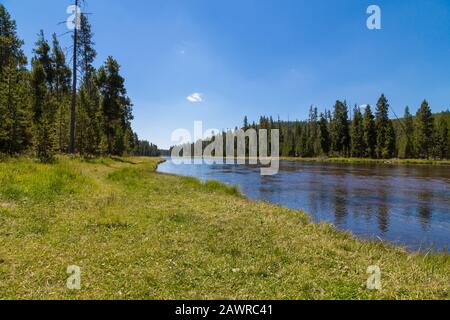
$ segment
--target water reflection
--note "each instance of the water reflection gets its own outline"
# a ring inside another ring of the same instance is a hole
[[[428,204],[432,203],[433,199],[433,193],[428,190],[424,190],[418,193],[419,205],[418,210],[419,220],[421,224],[425,231],[428,230],[429,226],[432,216],[432,209],[430,205]]]
[[[219,165],[186,165],[176,166],[170,160],[159,166],[158,171],[163,172],[196,177],[203,180],[214,179],[230,184],[238,185],[241,191],[252,199],[262,199],[295,209],[303,209],[310,214],[313,221],[327,221],[342,229],[350,231],[359,236],[369,238],[379,238],[399,243],[415,249],[433,246],[439,249],[448,249],[450,244],[450,171],[448,167],[363,165],[307,163],[291,161],[281,161],[280,172],[277,176],[261,176],[257,166]]]
[[[379,229],[380,230],[382,234],[386,234],[389,230],[389,209],[388,205],[389,201],[388,196],[388,189],[383,187],[379,189],[379,195],[380,199],[379,204],[377,211],[377,218]]]
[[[339,227],[344,227],[346,219],[345,219],[348,214],[347,203],[347,199],[348,195],[347,190],[345,186],[338,186],[335,191],[334,197],[334,201],[335,205],[334,204],[335,212],[335,225]]]

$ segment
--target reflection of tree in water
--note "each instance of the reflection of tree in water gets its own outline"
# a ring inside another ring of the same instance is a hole
[[[372,211],[372,207],[368,205],[369,206],[366,206],[363,214],[365,219],[366,223],[369,223],[371,220],[373,212]]]
[[[432,208],[431,206],[433,198],[433,194],[430,190],[426,189],[418,193],[419,204],[418,207],[419,222],[422,226],[425,231],[429,229],[432,216]]]
[[[320,203],[323,203],[323,198],[325,195],[325,193],[323,189],[323,185],[320,182],[318,175],[313,174],[309,176],[308,185],[310,191],[309,193],[308,197],[310,214],[314,217],[315,221],[317,221],[318,220],[318,216]],[[310,192],[313,190],[317,191],[315,192]]]
[[[343,226],[343,222],[348,214],[347,203],[348,191],[345,185],[340,185],[336,187],[335,198],[335,220],[336,226]]]
[[[380,203],[377,209],[377,216],[378,226],[381,233],[383,234],[389,231],[389,214],[388,197],[389,187],[387,186],[382,186],[379,190]]]

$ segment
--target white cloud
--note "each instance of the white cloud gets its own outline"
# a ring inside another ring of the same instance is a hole
[[[200,103],[204,101],[203,94],[201,93],[194,93],[192,94],[186,98],[189,102],[194,103]]]

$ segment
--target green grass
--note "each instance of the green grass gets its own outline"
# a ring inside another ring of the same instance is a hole
[[[312,162],[338,162],[342,163],[369,164],[375,164],[398,165],[429,165],[446,166],[450,166],[450,160],[437,160],[415,159],[379,159],[357,158],[344,158],[340,157],[334,158],[309,158],[287,157],[280,157],[281,160],[299,161]]]
[[[43,165],[28,159],[8,159],[0,164],[0,299],[449,299],[450,259],[448,254],[408,254],[405,250],[373,242],[361,241],[326,224],[312,224],[305,213],[245,199],[236,189],[216,182],[202,183],[195,179],[158,174],[154,171],[160,159],[141,158],[83,160],[61,158],[53,165]],[[382,272],[382,291],[366,290],[367,269],[371,265],[380,265]],[[82,290],[70,291],[66,287],[68,265],[78,265],[81,269]]]

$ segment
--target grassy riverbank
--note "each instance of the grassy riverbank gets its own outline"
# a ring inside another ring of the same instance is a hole
[[[297,161],[312,162],[326,162],[363,164],[375,164],[398,165],[427,165],[446,166],[450,166],[450,160],[437,160],[415,159],[380,159],[358,158],[339,158],[341,157],[333,158],[309,158],[287,157],[280,157],[281,160]]]
[[[154,172],[159,159],[100,159],[89,161],[61,158],[53,165],[42,165],[26,159],[13,159],[0,162],[0,295],[0,299],[247,299],[450,299],[450,256],[442,254],[408,254],[402,250],[375,243],[360,241],[325,224],[311,224],[305,213],[245,199],[235,189],[213,182],[203,184],[194,179],[159,174]],[[371,264],[381,267],[383,289],[379,292],[366,290],[367,269]],[[81,291],[70,291],[66,288],[67,268],[70,264],[81,267]]]

